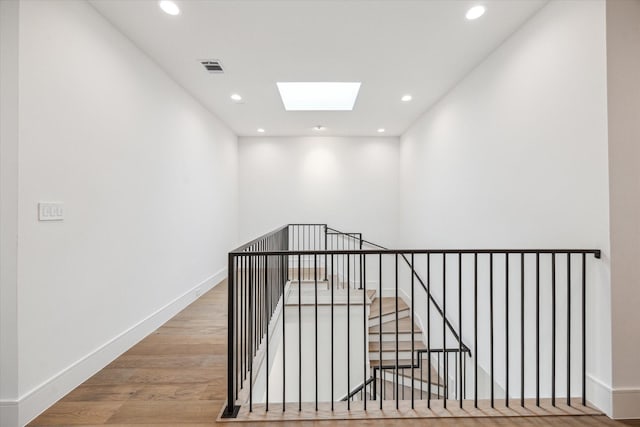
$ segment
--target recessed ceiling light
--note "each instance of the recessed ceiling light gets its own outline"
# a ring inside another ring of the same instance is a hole
[[[412,100],[412,95],[407,94],[402,96],[401,101],[406,102],[408,102]]]
[[[232,100],[237,102],[242,100],[242,97],[238,94],[232,94],[230,97]]]
[[[483,5],[478,5],[471,7],[466,13],[466,19],[470,20],[474,20],[479,18],[480,17],[485,13],[486,9]]]
[[[377,132],[380,133],[384,133],[385,131],[385,129],[384,128],[381,128],[377,129]]]
[[[321,125],[316,125],[318,126],[314,126],[313,129],[315,131],[322,131],[326,130],[326,127]]]
[[[257,131],[259,133],[264,133],[265,131],[266,130],[262,128],[258,128]]]
[[[168,0],[162,0],[160,1],[159,2],[159,7],[166,13],[173,16],[178,15],[180,14],[180,10],[176,3],[172,1]]]
[[[278,82],[277,84],[284,106],[287,111],[349,111],[353,109],[361,84],[360,82]]]

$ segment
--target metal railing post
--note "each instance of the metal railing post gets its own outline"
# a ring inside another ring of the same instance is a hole
[[[234,289],[235,285],[234,280],[234,258],[233,254],[229,254],[228,259],[228,330],[227,361],[227,406],[221,418],[236,418],[240,407],[235,405],[234,392],[234,348],[233,344],[234,340],[234,330],[235,308]]]

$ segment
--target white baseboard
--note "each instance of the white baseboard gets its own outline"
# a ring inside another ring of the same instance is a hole
[[[612,413],[611,417],[615,419],[640,419],[640,388],[614,388],[612,392]]]
[[[18,425],[18,401],[2,401],[0,404],[0,426],[7,426],[9,427]]]
[[[21,396],[18,402],[0,402],[3,417],[0,422],[3,427],[24,426],[60,399],[92,376],[173,317],[203,294],[218,284],[226,278],[227,272],[225,268],[194,286],[189,290],[120,334],[58,373],[35,388]],[[10,415],[15,410],[17,419],[7,418],[7,422],[4,421],[5,411]]]
[[[640,419],[640,388],[635,387],[613,388],[590,375],[587,375],[587,395],[588,399],[594,406],[602,411],[608,416],[614,419]]]
[[[612,416],[612,402],[611,404],[612,395],[611,388],[602,381],[587,373],[586,382],[586,393],[588,401],[594,406],[610,417]]]

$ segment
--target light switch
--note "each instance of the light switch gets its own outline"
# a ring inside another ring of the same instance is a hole
[[[39,220],[42,221],[60,221],[64,220],[64,204],[61,202],[41,202],[38,204]]]

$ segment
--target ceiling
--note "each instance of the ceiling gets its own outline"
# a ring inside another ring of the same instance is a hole
[[[161,11],[156,0],[88,0],[96,9],[152,58],[176,81],[240,135],[324,135],[357,136],[378,135],[377,128],[387,129],[383,135],[400,135],[423,113],[530,17],[545,4],[547,0],[492,0],[480,1],[487,9],[485,15],[474,21],[465,20],[465,11],[479,1],[448,0],[175,0],[182,10],[179,16],[170,16]],[[278,81],[312,81],[363,82],[353,112],[285,112],[276,85]],[[220,59],[226,71],[222,74],[209,74],[200,63],[200,59]],[[229,96],[238,92],[243,98],[242,103],[233,102]],[[412,102],[401,102],[400,97],[411,93]],[[327,129],[319,132],[311,128],[321,124]],[[265,133],[259,134],[256,128],[265,128]]]

